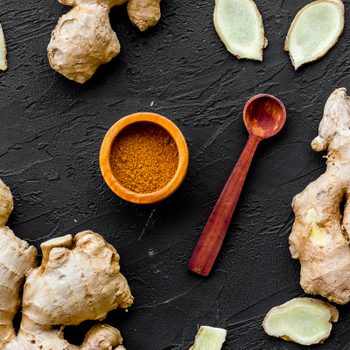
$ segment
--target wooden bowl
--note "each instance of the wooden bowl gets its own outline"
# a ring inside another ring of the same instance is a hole
[[[100,166],[103,178],[112,191],[120,197],[129,202],[140,204],[149,204],[158,202],[168,197],[176,191],[183,181],[188,169],[189,155],[187,144],[185,139],[182,133],[176,125],[168,119],[158,114],[144,112],[140,112],[126,116],[114,124],[109,130],[105,136],[100,149]],[[172,179],[162,188],[154,192],[148,193],[138,193],[126,188],[119,183],[113,173],[110,162],[110,155],[113,143],[123,129],[135,123],[141,123],[146,122],[155,124],[166,130],[176,143],[179,158],[178,165],[176,172]]]

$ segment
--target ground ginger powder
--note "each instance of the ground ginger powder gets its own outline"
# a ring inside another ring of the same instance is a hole
[[[113,173],[119,183],[126,188],[138,193],[150,193],[158,190],[164,187],[174,176],[178,167],[179,158],[176,143],[167,131],[158,125],[151,123],[135,123],[125,128],[117,137],[112,146],[110,157],[110,162]]]

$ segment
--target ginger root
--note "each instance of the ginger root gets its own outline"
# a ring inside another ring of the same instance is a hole
[[[8,187],[0,180],[0,243],[2,247],[0,254],[0,349],[6,350],[126,350],[122,345],[122,338],[118,330],[108,325],[97,325],[90,330],[81,346],[70,345],[63,337],[64,326],[71,325],[77,325],[86,320],[101,320],[105,318],[108,312],[118,307],[127,308],[134,302],[126,278],[120,273],[119,256],[115,249],[99,235],[90,231],[81,232],[74,237],[70,235],[53,239],[42,244],[42,264],[36,268],[36,249],[16,237],[12,231],[5,225],[13,207],[12,195]],[[20,306],[22,306],[22,318],[19,331],[15,333],[12,322],[14,317]],[[21,302],[20,292],[23,286],[23,297]]]
[[[332,322],[337,322],[339,315],[337,309],[328,303],[318,300],[310,298],[295,298],[279,306],[272,308],[265,317],[263,323],[263,327],[266,333],[271,336],[277,337],[303,345],[310,345],[322,343],[328,338],[332,329]]]
[[[58,0],[64,5],[73,6],[72,10],[60,18],[56,27],[52,33],[51,40],[48,46],[48,56],[50,64],[52,68],[66,77],[79,83],[84,83],[90,79],[100,65],[107,63],[120,53],[120,44],[116,34],[112,29],[109,19],[109,12],[111,8],[126,3],[130,20],[136,26],[142,31],[157,24],[160,18],[160,0]]]
[[[316,152],[327,151],[327,171],[315,181],[310,184],[300,193],[294,197],[292,205],[295,213],[295,220],[289,240],[291,256],[295,259],[299,259],[301,264],[301,285],[306,293],[323,296],[336,303],[344,304],[350,301],[350,248],[349,244],[350,222],[350,105],[350,99],[346,94],[346,89],[342,88],[334,91],[329,98],[325,106],[324,115],[319,127],[319,134],[312,142],[312,147]]]

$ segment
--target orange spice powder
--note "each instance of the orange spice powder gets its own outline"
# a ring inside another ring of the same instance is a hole
[[[178,165],[179,160],[177,147],[175,142],[168,132],[158,125],[151,123],[136,123],[125,128],[117,137],[112,146],[110,157],[110,162],[113,173],[119,183],[126,188],[138,193],[150,193],[158,190],[164,187],[175,175]]]

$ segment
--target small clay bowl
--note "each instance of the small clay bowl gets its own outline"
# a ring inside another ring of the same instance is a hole
[[[172,122],[168,119],[158,114],[144,112],[140,112],[126,116],[114,124],[109,130],[105,136],[100,149],[100,166],[103,178],[112,191],[120,197],[127,201],[138,204],[149,204],[158,202],[168,197],[176,191],[183,181],[188,169],[189,155],[187,144],[185,139],[179,128]],[[177,147],[178,153],[178,166],[174,176],[164,187],[154,192],[148,193],[137,193],[121,185],[116,178],[113,173],[110,162],[110,156],[112,147],[114,142],[120,133],[127,127],[136,123],[146,123],[152,123],[165,129],[173,139]]]

